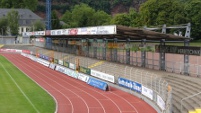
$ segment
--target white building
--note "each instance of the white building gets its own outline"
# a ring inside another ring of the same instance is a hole
[[[23,34],[21,33],[24,32],[30,31],[31,27],[33,27],[32,24],[36,21],[38,20],[43,21],[43,19],[31,11],[32,10],[26,9],[10,9],[0,8],[0,18],[1,18],[7,15],[7,13],[11,11],[12,10],[18,11],[19,19],[18,21],[19,25],[19,34]]]

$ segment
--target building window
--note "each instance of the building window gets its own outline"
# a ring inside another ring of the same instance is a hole
[[[24,31],[22,26],[21,31],[22,33]]]
[[[28,29],[27,27],[25,32],[29,31],[29,27]]]

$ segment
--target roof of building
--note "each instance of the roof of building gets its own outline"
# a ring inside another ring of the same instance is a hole
[[[30,10],[28,9],[12,9],[0,8],[0,18],[5,17],[9,11],[10,12],[12,10],[18,11],[19,19],[19,25],[22,26],[28,26],[32,24],[34,22],[32,21],[38,20],[42,20],[42,18],[37,15]]]
[[[25,34],[24,35],[30,36],[32,35],[37,36],[41,36],[50,37],[54,39],[60,38],[66,38],[85,39],[85,38],[92,39],[94,38],[99,39],[107,38],[108,39],[112,39],[116,38],[121,40],[125,40],[129,39],[134,40],[143,40],[141,39],[160,41],[158,40],[164,39],[168,41],[178,41],[191,40],[191,38],[189,38],[181,36],[176,36],[172,34],[165,34],[153,31],[149,31],[144,29],[138,28],[134,28],[118,25],[106,25],[108,26],[103,26],[85,27],[77,28],[59,29],[43,31],[28,32]]]

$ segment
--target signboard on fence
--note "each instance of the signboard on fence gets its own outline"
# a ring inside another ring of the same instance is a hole
[[[158,95],[157,96],[157,105],[163,110],[165,110],[165,103],[163,99]]]
[[[69,63],[64,61],[64,66],[68,68],[69,67]]]
[[[93,70],[91,70],[91,75],[93,76],[101,79],[104,80],[114,83],[114,76],[101,72]]]
[[[136,82],[126,79],[125,78],[119,77],[118,79],[118,83],[119,85],[124,87],[135,91],[141,93],[142,91],[142,85]]]
[[[150,89],[144,86],[142,86],[142,94],[152,100],[153,100],[153,90]]]
[[[57,64],[58,64],[58,59],[54,59],[54,63]]]
[[[107,83],[97,79],[93,78],[89,78],[88,82],[87,83],[92,86],[102,90],[106,91],[108,86]]]
[[[91,69],[80,66],[80,72],[90,75],[91,73]]]
[[[191,47],[187,46],[189,47],[185,46],[178,46],[164,45],[166,46],[160,45],[156,45],[155,48],[156,52],[161,52],[170,53],[179,54],[194,55],[201,56],[201,47]]]
[[[89,76],[85,74],[81,73],[79,73],[78,79],[85,82],[88,82],[89,78]]]

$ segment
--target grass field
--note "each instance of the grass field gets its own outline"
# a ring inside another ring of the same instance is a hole
[[[33,81],[25,75],[13,65],[2,56],[0,54],[0,113],[54,113],[55,109],[55,105],[56,106],[53,98]]]

